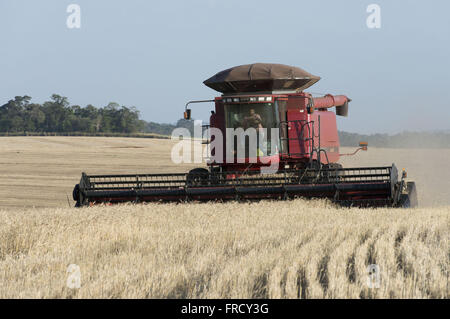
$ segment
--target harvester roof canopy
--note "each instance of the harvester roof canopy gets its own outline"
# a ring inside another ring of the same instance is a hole
[[[300,68],[281,64],[256,63],[252,64],[242,65],[223,70],[203,82],[207,86],[224,94],[246,92],[254,92],[293,91],[301,91],[311,86],[315,83],[320,80],[320,77],[311,74]]]

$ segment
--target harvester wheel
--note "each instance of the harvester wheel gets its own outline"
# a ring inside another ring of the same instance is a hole
[[[341,164],[337,163],[329,163],[331,164],[325,165],[326,170],[327,169],[341,169],[344,167]]]
[[[81,195],[80,188],[79,184],[76,184],[74,188],[72,193],[73,199],[76,202],[75,207],[80,207],[81,205]]]
[[[312,183],[317,180],[320,179],[320,173],[321,165],[317,160],[313,160],[312,162],[308,164],[306,168],[304,170],[300,170],[298,176],[298,183]],[[323,168],[326,166],[322,166]]]
[[[324,168],[328,170],[328,174],[327,178],[328,178],[330,182],[339,182],[341,177],[343,173],[343,171],[339,171],[344,167],[341,164],[337,163],[329,163],[328,165],[324,165]]]
[[[317,160],[313,160],[312,162],[307,165],[308,168],[312,170],[319,170],[321,166],[321,165]]]
[[[204,186],[208,184],[209,176],[210,175],[208,170],[204,168],[197,168],[190,170],[187,176],[187,181],[186,179],[187,186],[193,187],[198,186]]]
[[[78,201],[79,197],[79,184],[76,184],[76,185],[73,190],[73,199],[74,201]]]

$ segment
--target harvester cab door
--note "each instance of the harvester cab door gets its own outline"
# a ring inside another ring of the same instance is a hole
[[[289,156],[291,158],[300,159],[309,157],[310,151],[310,133],[311,129],[306,112],[300,112],[303,110],[293,109],[288,109],[287,112],[287,121],[288,125],[287,129]]]
[[[301,160],[308,159],[310,156],[312,138],[311,131],[312,128],[310,123],[305,101],[303,97],[299,98],[296,96],[291,97],[280,97],[275,99],[276,106],[279,113],[280,123],[280,143],[281,147],[280,158],[286,160],[292,160],[296,161]]]

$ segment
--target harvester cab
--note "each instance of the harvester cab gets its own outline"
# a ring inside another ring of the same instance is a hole
[[[339,141],[336,123],[336,114],[330,108],[348,107],[349,98],[342,95],[335,96],[313,97],[310,93],[299,92],[281,91],[268,93],[224,94],[214,100],[188,102],[187,104],[214,101],[216,107],[210,118],[210,127],[219,131],[224,142],[214,148],[221,147],[220,156],[211,156],[215,159],[207,164],[217,171],[258,171],[261,167],[276,164],[281,169],[290,168],[323,167],[336,167],[339,157]],[[253,150],[249,142],[251,129],[254,129],[256,145]],[[185,114],[190,115],[192,111],[186,107]]]
[[[336,116],[347,116],[350,99],[344,95],[325,95],[317,98],[303,91],[321,79],[299,68],[277,64],[256,64],[239,66],[225,70],[204,81],[205,85],[223,94],[212,100],[189,101],[185,106],[184,119],[191,120],[191,104],[209,102],[214,104],[208,129],[210,136],[210,158],[206,167],[194,169],[186,173],[166,174],[118,175],[88,175],[83,172],[81,182],[76,185],[73,196],[77,206],[105,203],[164,201],[187,201],[285,199],[298,197],[313,198],[326,198],[344,206],[373,207],[379,206],[402,207],[413,207],[417,205],[417,196],[414,182],[406,182],[406,173],[399,179],[396,166],[343,168],[339,163],[340,156],[355,154],[359,150],[367,150],[368,144],[363,142],[353,154],[340,154]]]

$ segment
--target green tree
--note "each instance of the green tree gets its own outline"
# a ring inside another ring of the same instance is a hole
[[[66,97],[57,94],[53,94],[50,99],[42,104],[30,103],[32,97],[26,96],[17,96],[0,107],[0,132],[18,132],[22,131],[35,132],[85,132],[89,133],[104,132],[132,133],[144,130],[145,121],[140,120],[139,111],[134,107],[121,106],[113,101],[103,108],[97,108],[90,104],[85,107],[81,107],[78,105],[71,105]]]

